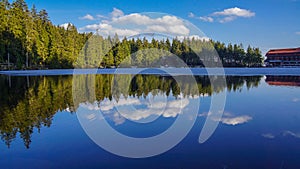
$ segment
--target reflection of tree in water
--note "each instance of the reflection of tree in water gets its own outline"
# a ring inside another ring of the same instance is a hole
[[[0,102],[0,132],[1,138],[9,148],[11,143],[16,137],[18,133],[23,140],[26,147],[29,148],[31,141],[31,136],[35,129],[39,132],[43,126],[50,127],[54,116],[59,111],[67,110],[74,113],[78,105],[73,104],[72,89],[72,85],[73,81],[72,76],[24,77],[11,77],[11,87],[8,86],[8,76],[0,76],[0,85],[1,89]],[[215,92],[219,92],[224,90],[225,86],[216,86],[213,90],[210,84],[210,78],[207,76],[196,76],[197,85],[188,81],[189,77],[181,76],[176,77],[176,82],[173,77],[153,75],[138,75],[134,76],[130,83],[129,87],[124,86],[122,79],[130,80],[132,75],[119,75],[118,86],[123,86],[112,93],[112,85],[117,76],[111,75],[97,75],[95,79],[95,97],[99,103],[106,98],[110,100],[120,98],[120,96],[129,97],[146,98],[149,93],[153,95],[163,95],[176,97],[181,94],[185,97],[189,96],[204,95],[210,95]],[[257,87],[261,77],[242,77],[232,76],[227,78],[227,87],[229,91],[239,91],[246,84],[247,88]],[[77,92],[82,92],[82,102],[88,101],[92,103],[96,100],[84,93],[88,90],[86,80],[92,79],[92,75],[77,75],[83,79],[79,81],[82,88]],[[213,77],[212,80],[217,80],[219,77]]]
[[[39,131],[42,126],[50,127],[54,115],[57,111],[65,109],[68,107],[72,107],[72,81],[71,77],[30,77],[30,86],[25,88],[27,82],[26,77],[12,77],[12,88],[9,88],[6,83],[5,85],[6,77],[1,76],[1,88],[3,92],[0,99],[1,106],[0,109],[0,131],[1,137],[9,147],[11,142],[16,136],[19,131],[21,137],[24,141],[24,145],[28,148],[31,141],[31,135],[35,127]]]

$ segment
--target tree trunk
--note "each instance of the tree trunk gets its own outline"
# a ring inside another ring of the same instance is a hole
[[[28,52],[26,52],[26,68],[28,68]]]

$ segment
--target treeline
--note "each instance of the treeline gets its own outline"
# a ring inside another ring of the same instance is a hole
[[[185,62],[187,66],[194,67],[206,67],[221,66],[214,63],[220,62],[226,67],[258,67],[262,65],[263,59],[260,50],[249,46],[245,51],[242,45],[231,44],[225,45],[224,43],[202,40],[193,38],[189,39],[167,39],[161,40],[145,38],[141,39],[129,39],[125,38],[121,39],[116,35],[113,37],[104,37],[90,33],[79,33],[74,25],[70,24],[65,28],[53,25],[49,19],[47,12],[44,10],[39,11],[33,6],[30,10],[24,0],[16,0],[10,4],[8,0],[0,0],[0,64],[7,64],[12,63],[15,69],[25,69],[50,68],[69,68],[106,67],[131,66],[145,67],[158,66],[181,66],[179,59]]]
[[[214,45],[215,50],[217,51],[222,61],[223,66],[228,67],[260,67],[263,65],[264,59],[261,52],[259,48],[252,47],[249,45],[246,50],[244,48],[242,44],[237,45],[237,44],[232,45],[230,42],[227,46],[223,43],[216,41],[218,42],[212,42]]]
[[[132,39],[123,38],[121,41],[116,34],[112,39],[111,37],[105,38],[99,35],[93,35],[86,43],[86,45],[80,53],[78,59],[74,65],[76,68],[90,68],[101,67],[105,68],[118,67],[157,67],[164,66],[181,67],[186,65],[190,67],[213,67],[217,66],[234,67],[261,67],[264,60],[259,49],[248,46],[247,50],[245,51],[242,45],[233,44],[228,44],[227,46],[223,43],[192,38],[185,38],[182,40],[175,38],[171,40],[167,39],[163,40],[151,39],[147,38],[139,39],[130,38]],[[185,62],[183,64],[179,60]]]
[[[49,19],[47,12],[44,10],[38,11],[34,6],[29,10],[27,5],[24,0],[16,0],[10,4],[8,0],[0,0],[0,63],[13,63],[17,69],[32,67],[41,67],[45,65],[50,66],[50,68],[70,68],[76,59],[76,57],[84,44],[88,35],[78,33],[76,27],[70,24],[68,25],[66,29],[62,27],[53,25]]]

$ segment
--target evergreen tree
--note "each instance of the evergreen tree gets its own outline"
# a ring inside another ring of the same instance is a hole
[[[185,38],[182,40],[175,38],[170,43],[170,39],[158,40],[153,38],[149,41],[145,36],[141,39],[130,39],[124,38],[120,39],[116,33],[112,39],[110,36],[104,37],[90,33],[78,33],[77,29],[74,25],[70,24],[65,28],[53,25],[49,19],[47,11],[45,10],[37,11],[34,5],[30,11],[24,0],[16,0],[10,4],[8,0],[0,0],[0,64],[9,62],[16,66],[14,68],[23,69],[21,68],[33,69],[46,67],[53,68],[71,68],[76,67],[80,68],[113,67],[123,63],[128,66],[132,65],[143,67],[160,66],[165,65],[172,61],[172,57],[169,56],[168,51],[182,59],[188,66],[205,66],[202,62],[209,63],[212,67],[218,60],[217,56],[218,54],[224,66],[261,66],[263,62],[261,51],[257,48],[248,47],[246,52],[241,44],[228,44],[227,46],[223,43],[192,38]]]

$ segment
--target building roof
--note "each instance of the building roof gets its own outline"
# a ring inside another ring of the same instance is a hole
[[[295,48],[279,49],[272,49],[267,52],[266,56],[277,55],[283,56],[288,55],[286,56],[295,55],[300,55],[300,46],[299,48]]]

